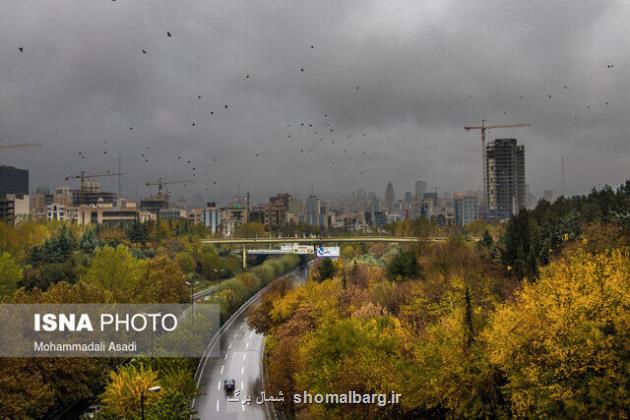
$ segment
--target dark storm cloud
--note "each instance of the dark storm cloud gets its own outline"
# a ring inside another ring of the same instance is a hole
[[[534,191],[560,188],[560,158],[566,157],[569,192],[583,191],[601,183],[619,184],[629,176],[624,170],[630,154],[625,125],[630,103],[626,93],[630,63],[624,48],[630,37],[625,27],[630,10],[626,2],[560,1],[420,1],[258,1],[155,1],[8,1],[0,6],[0,143],[41,140],[45,147],[7,153],[1,160],[31,169],[33,185],[62,185],[64,176],[86,169],[98,172],[115,168],[121,154],[126,195],[147,194],[144,183],[160,176],[173,179],[195,179],[194,185],[172,187],[176,197],[199,192],[209,199],[225,200],[239,188],[252,190],[260,200],[280,190],[305,194],[312,186],[325,197],[360,188],[381,194],[390,179],[399,193],[413,189],[413,180],[424,179],[445,191],[480,189],[481,159],[478,132],[465,132],[462,126],[479,123],[484,118],[493,123],[528,122],[532,128],[497,131],[490,136],[516,136],[526,147],[528,181]],[[115,181],[104,181],[106,188],[115,189]]]

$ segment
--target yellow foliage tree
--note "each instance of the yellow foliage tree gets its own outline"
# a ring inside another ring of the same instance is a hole
[[[630,364],[630,260],[629,250],[624,248],[593,255],[578,249],[543,269],[540,278],[534,283],[526,283],[513,302],[500,307],[493,318],[492,327],[484,333],[490,360],[505,376],[508,382],[504,389],[517,416],[569,418],[589,417],[602,418],[626,418],[630,404],[629,390]]]
[[[140,413],[142,393],[144,392],[144,400],[145,408],[155,403],[160,397],[159,393],[147,392],[148,389],[157,385],[157,373],[150,368],[146,368],[142,365],[139,367],[131,364],[122,366],[116,371],[111,371],[109,377],[108,383],[101,397],[106,412],[121,418],[132,418]]]

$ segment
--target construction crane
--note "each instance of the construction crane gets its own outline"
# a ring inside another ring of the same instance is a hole
[[[183,184],[195,182],[193,180],[189,180],[169,181],[163,181],[163,178],[160,177],[157,182],[147,182],[144,184],[148,187],[149,186],[157,186],[158,188],[158,194],[162,194],[165,185],[176,184]]]
[[[65,177],[66,182],[67,181],[71,179],[80,179],[81,183],[82,184],[83,184],[88,180],[94,178],[102,177],[115,176],[123,175],[124,174],[118,172],[116,173],[97,174],[89,175],[85,173],[87,172],[82,170],[78,175],[68,176]]]
[[[486,184],[487,176],[486,153],[485,149],[486,135],[486,130],[504,128],[511,128],[530,127],[530,124],[524,123],[506,124],[486,125],[486,121],[484,118],[480,126],[466,126],[464,127],[466,131],[476,130],[480,130],[481,137],[482,149],[483,180],[481,181],[483,182],[484,204],[487,208],[487,188]]]
[[[14,149],[32,147],[41,146],[44,144],[42,143],[25,143],[21,144],[0,144],[0,149]]]

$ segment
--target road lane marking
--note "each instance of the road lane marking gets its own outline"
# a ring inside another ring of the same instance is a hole
[[[244,353],[243,356],[243,360],[247,359],[246,358],[247,353]]]
[[[221,388],[221,381],[219,381],[218,384],[218,390],[222,389]]]
[[[220,374],[222,375],[224,371],[224,365],[221,366]]]
[[[232,344],[231,342],[228,346],[228,350],[231,348]]]
[[[246,405],[242,404],[242,411],[245,411],[245,406]]]
[[[241,382],[241,388],[240,388],[243,392],[244,390],[244,384],[245,383]]]
[[[224,359],[225,361],[228,357],[228,352],[226,352],[225,355]]]
[[[217,400],[216,405],[216,411],[219,412],[220,410],[220,404],[219,400]]]
[[[254,332],[253,330],[250,334],[250,338],[253,336]]]
[[[241,375],[245,374],[244,373],[244,367],[242,367],[241,371]]]
[[[242,329],[244,325],[243,323],[242,323],[239,328],[240,329]]]
[[[246,344],[246,348],[247,350],[249,346],[249,342],[247,342]]]

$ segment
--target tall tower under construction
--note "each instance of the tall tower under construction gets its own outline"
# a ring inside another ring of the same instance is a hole
[[[486,199],[487,207],[485,213],[486,219],[506,219],[517,213],[519,209],[525,207],[527,195],[525,177],[525,166],[524,145],[517,145],[517,140],[513,138],[497,139],[487,144],[485,152],[486,172]]]

